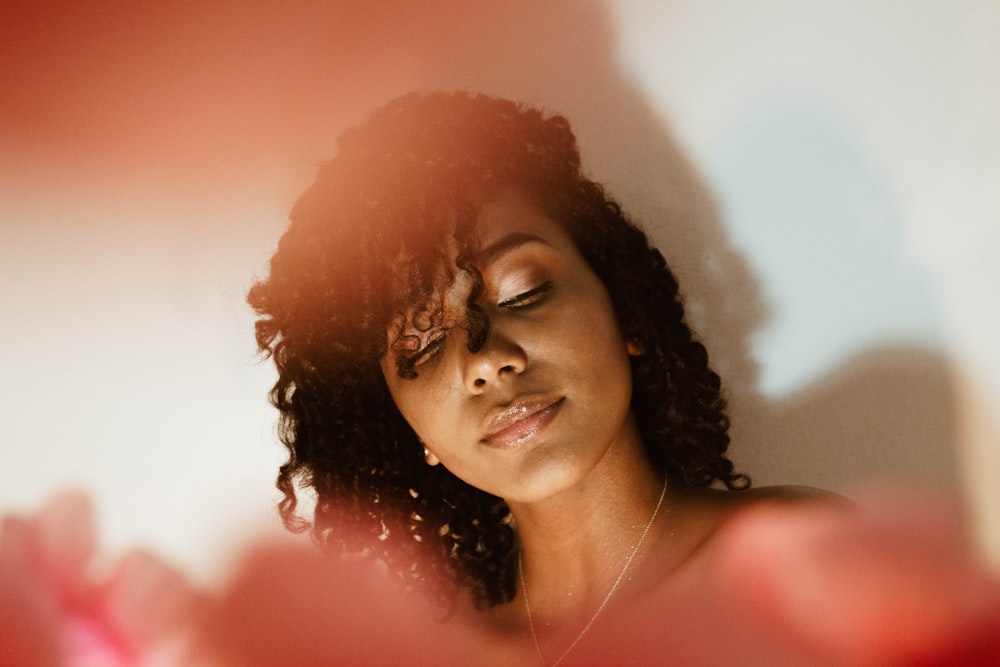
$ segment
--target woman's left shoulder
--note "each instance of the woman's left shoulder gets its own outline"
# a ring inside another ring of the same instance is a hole
[[[816,509],[824,513],[828,510],[837,513],[852,506],[851,501],[833,492],[806,486],[764,486],[741,490],[728,490],[710,487],[690,487],[675,491],[673,498],[679,515],[684,517],[686,527],[699,536],[695,553],[710,551],[721,535],[731,532],[725,529],[741,522],[739,518],[750,515],[770,514],[769,510],[777,510],[784,515],[813,514]]]
[[[686,489],[678,494],[683,503],[719,521],[742,510],[757,506],[774,505],[784,506],[825,504],[848,507],[851,501],[833,492],[809,486],[782,485],[757,487],[743,490],[727,490],[707,487]]]
[[[721,491],[733,504],[741,506],[748,506],[764,502],[786,504],[793,504],[807,502],[812,503],[816,502],[847,506],[851,503],[844,497],[831,491],[815,487],[795,485],[777,485],[773,486],[756,487],[744,490],[731,492]]]
[[[760,514],[757,510],[778,509],[796,513],[811,514],[807,508],[849,506],[849,501],[835,493],[811,487],[799,486],[769,486],[740,490],[729,490],[711,487],[689,487],[671,488],[670,513],[673,519],[672,547],[685,554],[679,561],[688,564],[706,562],[706,557],[714,552],[722,536],[728,534],[732,525],[741,523],[740,518],[749,515]]]

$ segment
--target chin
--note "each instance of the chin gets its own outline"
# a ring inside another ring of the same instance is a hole
[[[508,501],[523,503],[537,503],[554,497],[570,489],[581,481],[586,474],[576,465],[570,466],[564,461],[549,461],[544,464],[525,462],[525,467],[530,467],[530,472],[520,475],[516,487],[510,494],[503,496]]]

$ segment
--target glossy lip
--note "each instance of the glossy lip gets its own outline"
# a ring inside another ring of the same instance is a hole
[[[564,401],[564,397],[556,399],[540,396],[531,396],[517,399],[511,403],[496,410],[487,418],[485,428],[486,433],[480,442],[495,448],[507,449],[515,447],[528,440],[541,431],[553,420]]]

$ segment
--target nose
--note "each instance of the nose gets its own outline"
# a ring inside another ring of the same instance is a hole
[[[480,394],[493,384],[510,379],[524,372],[527,362],[524,350],[513,341],[505,337],[494,328],[492,328],[483,346],[475,352],[466,352],[467,357],[464,372],[464,380],[467,390],[474,394]]]

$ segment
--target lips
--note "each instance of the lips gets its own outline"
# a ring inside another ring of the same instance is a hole
[[[554,419],[563,402],[563,398],[554,399],[550,397],[535,396],[520,398],[494,412],[486,421],[485,432],[482,442],[489,446],[499,448],[509,448],[514,447],[529,439],[542,430]]]

